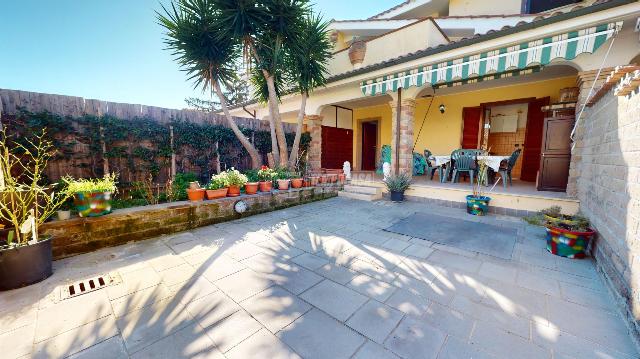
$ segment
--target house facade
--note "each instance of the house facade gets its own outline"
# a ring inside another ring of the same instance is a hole
[[[639,32],[640,2],[631,0],[587,1],[512,0],[490,1],[452,0],[409,0],[367,19],[335,20],[330,25],[334,53],[328,64],[330,74],[327,86],[313,91],[307,103],[305,123],[312,136],[309,163],[316,171],[342,168],[342,162],[349,161],[355,173],[353,182],[381,186],[380,177],[375,174],[383,160],[383,147],[391,148],[390,162],[392,172],[413,173],[414,153],[446,156],[458,148],[485,149],[498,156],[508,156],[518,149],[521,154],[512,171],[517,184],[502,190],[499,185],[491,195],[497,213],[521,215],[557,204],[567,212],[580,211],[588,216],[600,235],[593,250],[599,268],[619,300],[636,335],[640,326],[640,162],[640,114],[638,95],[640,54]],[[453,206],[460,206],[469,192],[468,184],[445,184],[426,176],[414,177],[414,184],[407,194],[415,199]],[[284,122],[295,122],[300,102],[299,95],[284,96],[280,108]],[[269,117],[267,106],[253,104],[245,107],[263,119]]]

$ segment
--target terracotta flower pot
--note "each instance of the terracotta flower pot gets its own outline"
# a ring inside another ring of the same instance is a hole
[[[288,190],[289,188],[290,180],[284,180],[278,179],[277,182],[279,191],[280,190]]]
[[[306,179],[303,179],[303,183],[302,186],[305,187],[309,187],[311,186],[310,181],[308,178],[304,178]]]
[[[312,176],[308,179],[310,180],[310,184],[311,186],[315,186],[318,185],[319,179],[317,176]]]
[[[339,183],[343,184],[346,180],[346,176],[343,172],[342,174],[338,174],[338,179]]]
[[[273,184],[271,181],[263,181],[259,182],[259,190],[262,192],[269,192],[272,190]]]
[[[291,180],[291,187],[294,188],[301,188],[303,185],[303,179],[301,178],[296,178]]]
[[[189,201],[200,201],[204,200],[205,193],[205,189],[190,189],[190,188],[186,190],[187,192],[188,197]]]
[[[230,197],[235,197],[240,195],[240,187],[238,186],[229,186],[228,189],[227,196]]]
[[[228,188],[221,188],[223,189],[211,190],[206,190],[206,195],[207,199],[213,199],[222,198],[227,196]]]
[[[336,183],[338,180],[338,175],[336,174],[330,174],[329,176],[328,174],[329,182],[334,183]]]
[[[245,192],[247,195],[251,195],[256,194],[258,190],[259,184],[258,182],[250,182],[245,184]]]

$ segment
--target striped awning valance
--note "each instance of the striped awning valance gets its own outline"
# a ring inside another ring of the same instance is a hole
[[[584,53],[593,53],[622,27],[622,22],[615,22],[596,26],[540,39],[517,45],[497,49],[439,63],[426,65],[410,70],[387,75],[361,83],[361,89],[364,95],[373,96],[399,90],[399,86],[405,89],[415,86],[419,87],[427,85],[438,87],[482,81],[482,79],[492,78],[503,73],[514,73],[531,68],[539,68],[556,59],[572,60],[577,56]]]

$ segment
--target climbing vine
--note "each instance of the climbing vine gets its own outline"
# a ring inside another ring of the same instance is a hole
[[[138,181],[147,178],[150,174],[159,182],[165,181],[170,174],[172,153],[176,155],[176,172],[194,172],[203,181],[216,172],[218,165],[222,170],[232,167],[244,170],[251,166],[247,154],[238,140],[230,129],[221,125],[193,123],[179,119],[172,119],[169,124],[162,124],[150,118],[138,118],[127,120],[108,115],[100,116],[85,115],[78,117],[62,116],[48,112],[35,113],[21,110],[14,116],[9,116],[5,122],[8,132],[15,135],[18,141],[46,127],[48,137],[58,150],[48,174],[52,182],[68,173],[78,177],[97,177],[103,175],[105,160],[109,165],[109,170],[120,173],[120,181],[124,183]],[[271,149],[271,140],[269,131],[241,128],[242,132],[253,142],[266,162],[266,155]],[[301,151],[305,151],[310,142],[310,134],[304,133],[301,142]],[[292,146],[294,134],[287,134],[287,142]],[[173,132],[173,149],[171,145],[171,132]]]

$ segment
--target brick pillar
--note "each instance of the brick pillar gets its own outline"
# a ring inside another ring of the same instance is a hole
[[[322,121],[323,117],[318,115],[306,115],[305,119],[307,123],[307,127],[311,135],[311,139],[308,158],[309,163],[309,168],[312,173],[317,173],[321,170],[322,147]]]
[[[589,116],[589,107],[586,107],[578,124],[576,130],[574,137],[573,149],[571,156],[569,175],[566,192],[569,197],[573,198],[577,198],[577,184],[581,171],[581,166],[583,142],[583,135],[585,122]],[[576,84],[579,89],[578,102],[576,106],[576,120],[582,108],[586,100],[593,83],[596,81],[594,88],[592,95],[596,92],[605,81],[606,77],[610,74],[613,68],[603,68],[596,82],[597,70],[583,71],[578,73]]]
[[[399,127],[398,130],[397,107],[397,100],[391,101],[390,104],[392,111],[392,135],[391,146],[392,150],[391,161],[391,167],[392,173],[396,174],[396,167],[398,168],[400,173],[406,173],[412,176],[413,166],[413,146],[414,142],[413,129],[414,117],[416,101],[413,97],[401,99]],[[400,163],[396,166],[396,159],[397,157]],[[399,143],[395,142],[399,139]],[[396,155],[396,149],[398,152]]]

